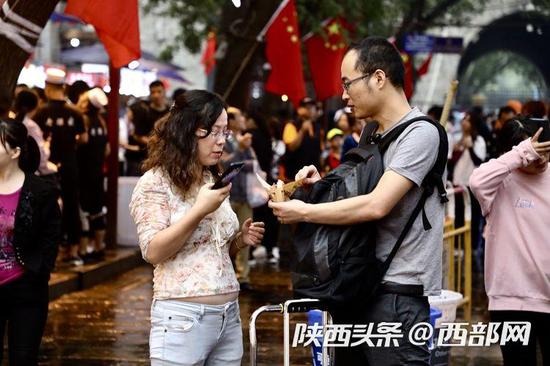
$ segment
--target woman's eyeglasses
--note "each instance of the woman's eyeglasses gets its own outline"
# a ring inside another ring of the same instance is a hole
[[[198,136],[202,138],[209,137],[213,139],[218,139],[223,137],[225,140],[229,139],[233,134],[234,133],[230,130],[212,130],[209,134],[206,129],[199,128],[198,131]]]

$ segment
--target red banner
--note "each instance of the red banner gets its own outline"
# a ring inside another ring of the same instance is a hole
[[[85,22],[94,26],[97,33],[111,59],[113,66],[118,68],[126,65],[131,61],[139,59],[141,55],[139,29],[138,0],[69,0],[65,12],[78,17]]]
[[[317,97],[320,100],[324,100],[330,97],[338,95],[342,93],[341,78],[341,64],[347,48],[344,35],[344,22],[339,18],[335,18],[327,22],[323,29],[326,36],[316,35],[310,37],[304,42],[306,47],[311,74]]]
[[[265,89],[272,93],[280,95],[286,94],[295,106],[306,96],[301,53],[301,46],[296,9],[294,0],[289,0],[268,29],[266,36],[266,53],[267,59],[271,66],[271,71]]]

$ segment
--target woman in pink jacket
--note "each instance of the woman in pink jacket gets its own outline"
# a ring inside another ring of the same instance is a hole
[[[538,142],[542,129],[535,132],[528,120],[521,118],[514,118],[506,123],[499,135],[499,146],[504,154],[497,159],[493,159],[474,170],[470,180],[470,186],[481,206],[482,212],[488,222],[485,231],[486,246],[485,263],[485,285],[489,301],[489,310],[493,322],[502,322],[519,321],[532,323],[528,346],[523,346],[521,342],[508,342],[501,346],[505,366],[510,365],[536,365],[536,340],[540,343],[546,366],[550,361],[550,280],[550,172],[548,165],[550,150],[550,142]]]

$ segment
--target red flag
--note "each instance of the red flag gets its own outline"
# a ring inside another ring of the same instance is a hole
[[[85,22],[94,26],[98,36],[104,45],[114,67],[121,67],[127,65],[128,63],[141,57],[138,10],[138,0],[69,0],[65,12],[77,16]]]
[[[204,66],[206,75],[209,75],[213,69],[216,63],[215,57],[216,49],[216,36],[214,32],[209,32],[208,35],[206,46],[201,59],[201,63]]]
[[[432,58],[432,53],[430,53],[428,57],[423,63],[417,71],[418,78],[426,74],[429,70],[429,66],[431,62]]]
[[[320,101],[342,93],[341,78],[340,72],[341,64],[347,48],[343,32],[343,22],[340,18],[336,18],[329,21],[324,27],[324,31],[327,36],[325,39],[322,35],[315,35],[308,38],[305,42],[310,68],[311,74],[317,97]]]
[[[266,53],[267,59],[271,66],[271,72],[267,81],[265,88],[269,92],[280,95],[286,94],[296,107],[306,94],[304,81],[300,43],[300,37],[296,9],[294,0],[284,0],[278,10],[279,14],[275,13],[275,18],[269,26],[266,36]]]
[[[432,54],[430,54],[417,71],[414,67],[413,59],[410,55],[404,52],[401,52],[401,57],[402,57],[405,69],[404,91],[407,99],[411,98],[414,92],[414,86],[417,80],[428,72],[432,57]]]
[[[403,52],[401,54],[405,70],[404,81],[404,92],[408,100],[411,98],[414,90],[414,66],[411,57],[407,53]]]

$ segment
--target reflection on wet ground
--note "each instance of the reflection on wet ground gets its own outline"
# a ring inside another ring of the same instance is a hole
[[[50,313],[41,351],[41,365],[61,366],[130,365],[148,365],[148,347],[149,316],[152,290],[152,270],[148,265],[144,265],[91,289],[65,295],[50,304]],[[291,297],[289,273],[267,264],[258,266],[251,271],[253,291],[240,294],[240,300],[245,338],[245,354],[242,365],[248,365],[248,319],[254,310],[263,305],[279,303]],[[268,314],[259,319],[258,325],[259,357],[259,365],[282,365],[282,315]],[[493,366],[502,365],[499,347],[494,346],[489,348],[453,348],[452,353],[452,366],[470,365]],[[476,279],[473,322],[488,322],[485,296],[480,278]],[[292,351],[292,365],[311,365],[310,349],[298,348]],[[293,319],[305,319],[298,316]]]

